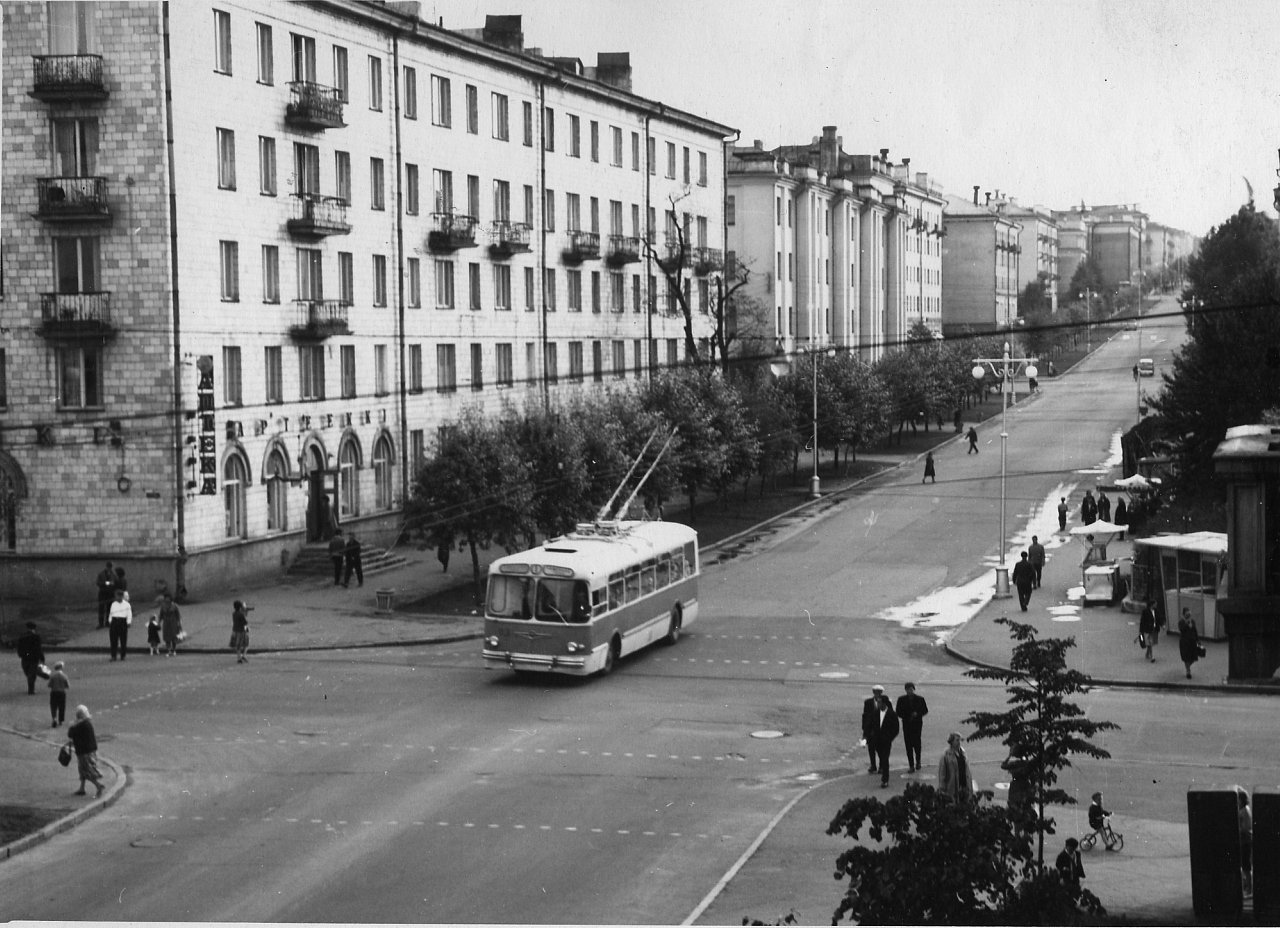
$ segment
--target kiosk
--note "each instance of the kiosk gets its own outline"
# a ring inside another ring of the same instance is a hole
[[[1118,601],[1124,593],[1118,561],[1107,554],[1107,546],[1126,531],[1126,527],[1105,521],[1099,520],[1089,524],[1070,528],[1070,534],[1082,542],[1087,548],[1082,565],[1083,604],[1104,603],[1109,604]]]
[[[1223,619],[1217,607],[1218,599],[1226,594],[1226,576],[1227,534],[1215,532],[1197,532],[1185,534],[1164,534],[1133,540],[1133,564],[1130,588],[1122,607],[1129,612],[1141,612],[1147,599],[1162,607],[1169,627],[1175,629],[1183,608],[1188,608],[1202,638],[1220,639],[1225,637]]]

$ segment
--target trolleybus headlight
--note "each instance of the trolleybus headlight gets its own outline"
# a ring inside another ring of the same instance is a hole
[[[500,643],[498,636],[488,636],[485,640],[486,647],[493,648],[497,648]]]
[[[567,642],[566,648],[569,653],[575,653],[586,650],[585,646],[576,642]]]

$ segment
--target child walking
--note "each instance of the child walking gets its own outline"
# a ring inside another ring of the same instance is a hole
[[[147,639],[151,655],[158,655],[161,643],[161,625],[157,615],[154,612],[149,619],[147,627]]]
[[[48,685],[50,692],[50,707],[52,719],[51,727],[57,727],[65,721],[66,700],[69,687],[69,679],[64,670],[64,662],[57,661],[48,680]]]

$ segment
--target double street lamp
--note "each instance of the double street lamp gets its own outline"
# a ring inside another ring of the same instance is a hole
[[[1038,372],[1033,358],[1011,358],[1010,345],[1006,340],[1002,358],[973,358],[972,376],[981,382],[989,371],[1001,379],[1002,401],[1001,424],[999,561],[996,569],[995,598],[1006,598],[1010,596],[1009,570],[1006,564],[1007,458],[1007,411],[1014,378],[1023,375],[1030,379],[1037,378]]]
[[[823,347],[813,344],[797,350],[801,354],[806,354],[810,356],[813,377],[812,388],[812,441],[813,471],[810,483],[810,498],[817,499],[821,496],[818,470],[819,460],[818,433],[818,363],[822,356],[834,357],[837,349],[832,346]],[[783,359],[770,363],[771,372],[776,376],[781,376],[793,369],[790,361]]]

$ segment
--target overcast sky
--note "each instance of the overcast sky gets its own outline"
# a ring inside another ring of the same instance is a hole
[[[758,138],[768,147],[809,141],[825,125],[836,125],[850,154],[889,149],[892,160],[910,156],[913,170],[926,171],[951,194],[971,197],[973,185],[1009,193],[1023,203],[1063,208],[1073,204],[1135,203],[1156,221],[1201,234],[1230,216],[1248,197],[1245,178],[1252,184],[1258,206],[1272,211],[1280,133],[1280,4],[1272,0],[1130,0],[1039,2],[1033,0],[505,0],[424,0],[422,14],[453,29],[481,26],[486,14],[521,13],[526,45],[593,64],[598,51],[630,51],[635,92],[739,129],[744,145]]]

